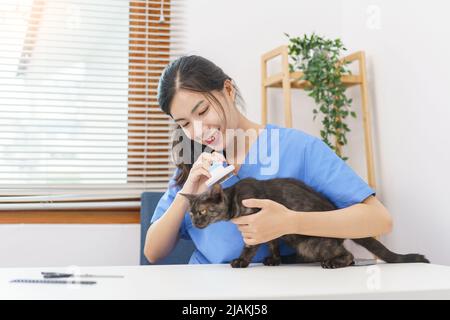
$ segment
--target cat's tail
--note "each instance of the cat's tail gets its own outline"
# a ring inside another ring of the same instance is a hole
[[[351,240],[360,245],[368,250],[375,255],[380,259],[388,263],[420,263],[418,262],[426,263],[430,263],[430,260],[426,259],[424,255],[418,254],[398,254],[393,252],[388,249],[380,242],[374,238],[368,237],[369,238],[353,239]]]

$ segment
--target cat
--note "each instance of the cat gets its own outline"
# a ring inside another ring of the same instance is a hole
[[[258,180],[251,178],[241,180],[232,186],[224,189],[217,183],[205,192],[196,195],[179,193],[189,200],[189,206],[190,216],[194,226],[198,228],[204,228],[217,221],[226,221],[237,217],[257,213],[260,208],[248,208],[242,205],[242,200],[251,198],[268,199],[275,201],[292,210],[299,211],[329,211],[337,209],[328,199],[299,180],[288,178],[277,178],[266,180]],[[344,239],[288,234],[280,238],[297,251],[298,262],[319,262],[323,268],[340,268],[349,266],[354,264],[354,257],[343,245]],[[364,238],[351,240],[362,246],[381,259],[388,263],[408,263],[417,262],[430,263],[422,254],[399,254],[392,252],[374,238]],[[260,245],[245,245],[239,257],[231,261],[231,267],[236,268],[244,268],[248,266]],[[279,250],[278,238],[268,242],[270,254],[263,260],[263,264],[272,266],[279,265],[282,261]]]

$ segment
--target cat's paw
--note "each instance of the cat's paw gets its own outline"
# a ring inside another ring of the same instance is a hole
[[[326,261],[322,261],[321,263],[321,267],[325,269],[333,269],[335,268],[332,262],[332,260],[328,260]]]
[[[339,260],[335,259],[331,259],[331,260],[322,261],[321,263],[321,267],[325,269],[334,269],[346,267],[352,264]]]
[[[279,257],[266,257],[263,262],[264,265],[269,266],[277,266],[281,264],[281,258]]]
[[[249,264],[249,262],[244,260],[245,259],[238,259],[240,258],[232,260],[230,264],[232,268],[246,268]]]

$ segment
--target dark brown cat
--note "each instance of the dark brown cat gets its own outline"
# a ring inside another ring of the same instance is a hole
[[[328,211],[337,209],[332,203],[320,194],[299,180],[288,178],[279,178],[267,180],[259,180],[247,178],[224,190],[219,184],[215,184],[212,188],[199,195],[181,194],[189,199],[190,205],[190,213],[193,224],[199,228],[204,228],[214,222],[226,220],[245,215],[253,214],[261,210],[256,208],[248,208],[242,205],[242,200],[251,198],[268,199],[275,201],[292,210],[299,211]],[[303,262],[320,262],[323,268],[340,268],[354,264],[354,257],[343,245],[344,239],[319,237],[290,234],[281,237],[286,243],[294,248]],[[374,238],[350,239],[364,247],[381,259],[389,263],[429,262],[422,254],[397,254],[389,250],[382,244]],[[256,253],[259,245],[245,245],[240,257],[231,261],[231,266],[235,268],[247,267]],[[263,263],[267,265],[279,265],[281,261],[278,245],[278,238],[269,242],[270,256],[266,257]]]

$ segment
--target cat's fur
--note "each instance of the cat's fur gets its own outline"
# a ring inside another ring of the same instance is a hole
[[[247,178],[224,190],[219,184],[215,184],[212,188],[199,195],[181,194],[189,199],[191,220],[197,228],[203,228],[217,221],[225,221],[237,217],[257,213],[260,209],[255,208],[248,208],[242,205],[242,200],[251,198],[268,199],[275,201],[294,211],[329,211],[337,209],[329,200],[299,180],[288,178],[278,178],[267,180],[259,180]],[[323,268],[340,268],[354,264],[354,257],[343,245],[344,239],[309,236],[290,234],[281,237],[286,243],[296,249],[300,262],[320,262]],[[415,254],[397,254],[389,250],[382,244],[374,238],[355,239],[351,240],[364,247],[381,259],[388,263],[429,262],[423,255]],[[231,261],[231,266],[239,268],[247,267],[256,253],[259,245],[245,245],[240,257]],[[269,242],[270,255],[264,259],[264,265],[279,265],[281,261],[278,244],[278,238]]]

